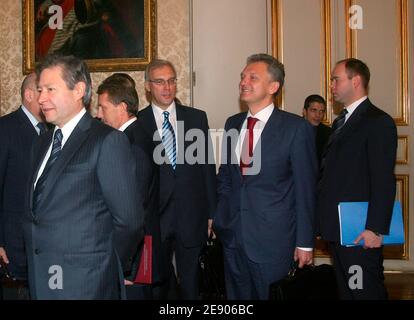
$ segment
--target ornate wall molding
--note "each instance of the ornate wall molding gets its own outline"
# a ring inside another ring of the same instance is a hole
[[[402,165],[406,165],[409,164],[409,136],[407,135],[399,135],[398,138],[398,147],[402,146],[401,147],[400,151],[397,152],[397,157],[396,164]],[[401,155],[401,157],[398,156]]]
[[[398,126],[409,126],[409,105],[408,84],[409,78],[408,55],[408,41],[409,37],[408,33],[408,0],[395,0],[396,2],[397,25],[399,46],[398,50],[399,56],[399,79],[395,79],[399,82],[398,95],[396,104],[399,109],[398,112],[399,116],[394,118],[395,121]],[[356,4],[356,0],[345,0],[345,22],[346,44],[346,57],[351,58],[351,57],[358,58],[358,45],[357,30],[351,30],[351,29],[348,23],[350,16],[349,9]]]

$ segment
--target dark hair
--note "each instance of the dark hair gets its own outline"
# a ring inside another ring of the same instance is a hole
[[[36,68],[36,73],[38,80],[42,71],[49,68],[57,67],[61,67],[62,71],[62,78],[70,90],[73,90],[76,84],[80,82],[85,82],[85,93],[82,99],[83,103],[85,107],[89,106],[91,100],[92,92],[91,78],[86,63],[81,59],[71,55],[51,54],[46,56]]]
[[[262,62],[266,64],[268,67],[268,72],[270,75],[272,80],[278,82],[279,82],[280,85],[277,92],[276,91],[274,95],[275,97],[281,92],[282,86],[283,88],[285,75],[284,65],[275,58],[272,56],[267,54],[261,53],[258,54],[254,54],[248,57],[247,60],[247,65],[258,62]]]
[[[107,93],[109,98],[110,102],[117,105],[123,102],[127,105],[127,112],[131,115],[136,115],[138,111],[139,105],[139,100],[137,92],[135,86],[135,81],[128,74],[124,73],[115,73],[104,80],[98,87],[97,94]]]
[[[160,68],[166,66],[170,67],[173,71],[175,78],[177,74],[174,66],[170,61],[166,60],[158,59],[154,59],[148,64],[145,70],[145,81],[149,81],[150,79],[149,77],[152,70]]]
[[[304,108],[306,111],[309,107],[311,103],[315,102],[323,104],[326,108],[326,103],[325,99],[321,96],[316,94],[311,94],[313,95],[309,95],[305,100],[304,104]]]
[[[349,59],[344,59],[337,62],[337,65],[345,62],[345,66],[348,77],[350,79],[356,75],[359,75],[361,78],[363,86],[365,90],[369,90],[368,89],[370,78],[370,71],[367,65],[362,61],[358,59],[354,58],[347,58]]]

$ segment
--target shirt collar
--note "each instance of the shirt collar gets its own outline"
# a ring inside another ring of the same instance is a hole
[[[349,117],[356,109],[361,103],[367,99],[367,96],[365,96],[361,98],[349,105],[349,106],[345,107],[345,108],[348,112]]]
[[[26,115],[34,127],[36,128],[36,127],[39,122],[27,108],[23,105],[21,105],[21,107],[23,111]]]
[[[249,110],[247,114],[247,117],[251,117],[259,119],[259,120],[265,124],[266,124],[268,120],[273,112],[274,108],[274,104],[272,103],[257,113],[253,116]]]
[[[157,118],[164,118],[163,112],[166,111],[168,111],[170,115],[168,116],[171,118],[176,118],[176,106],[174,100],[169,107],[165,110],[158,106],[154,103],[151,104],[155,114]]]
[[[63,137],[62,142],[62,148],[66,142],[77,125],[86,112],[86,110],[85,108],[81,108],[83,109],[74,117],[64,125],[61,129]],[[54,130],[54,132],[58,129],[57,125]]]
[[[127,128],[134,122],[138,119],[135,116],[133,117],[123,124],[118,130],[123,132]]]

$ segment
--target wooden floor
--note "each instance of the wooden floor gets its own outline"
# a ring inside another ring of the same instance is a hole
[[[390,301],[391,300],[414,300],[414,273],[399,273],[385,272],[385,284],[387,288]]]

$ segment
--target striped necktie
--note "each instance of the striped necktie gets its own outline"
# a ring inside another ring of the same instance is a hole
[[[329,137],[328,141],[325,147],[323,152],[321,161],[320,170],[323,171],[325,164],[326,157],[332,144],[341,131],[344,125],[345,125],[346,115],[349,112],[344,108],[338,116],[334,121],[332,125],[332,129],[333,131]]]
[[[164,117],[164,121],[162,125],[162,141],[167,155],[174,170],[176,169],[176,140],[174,131],[172,126],[169,120],[169,114],[168,110],[163,112]]]
[[[43,171],[36,184],[36,187],[33,194],[33,211],[36,215],[36,210],[40,201],[42,197],[42,194],[46,185],[46,181],[51,168],[56,161],[59,156],[61,149],[61,145],[63,137],[61,129],[57,129],[54,136],[51,153],[49,158],[45,166]]]

